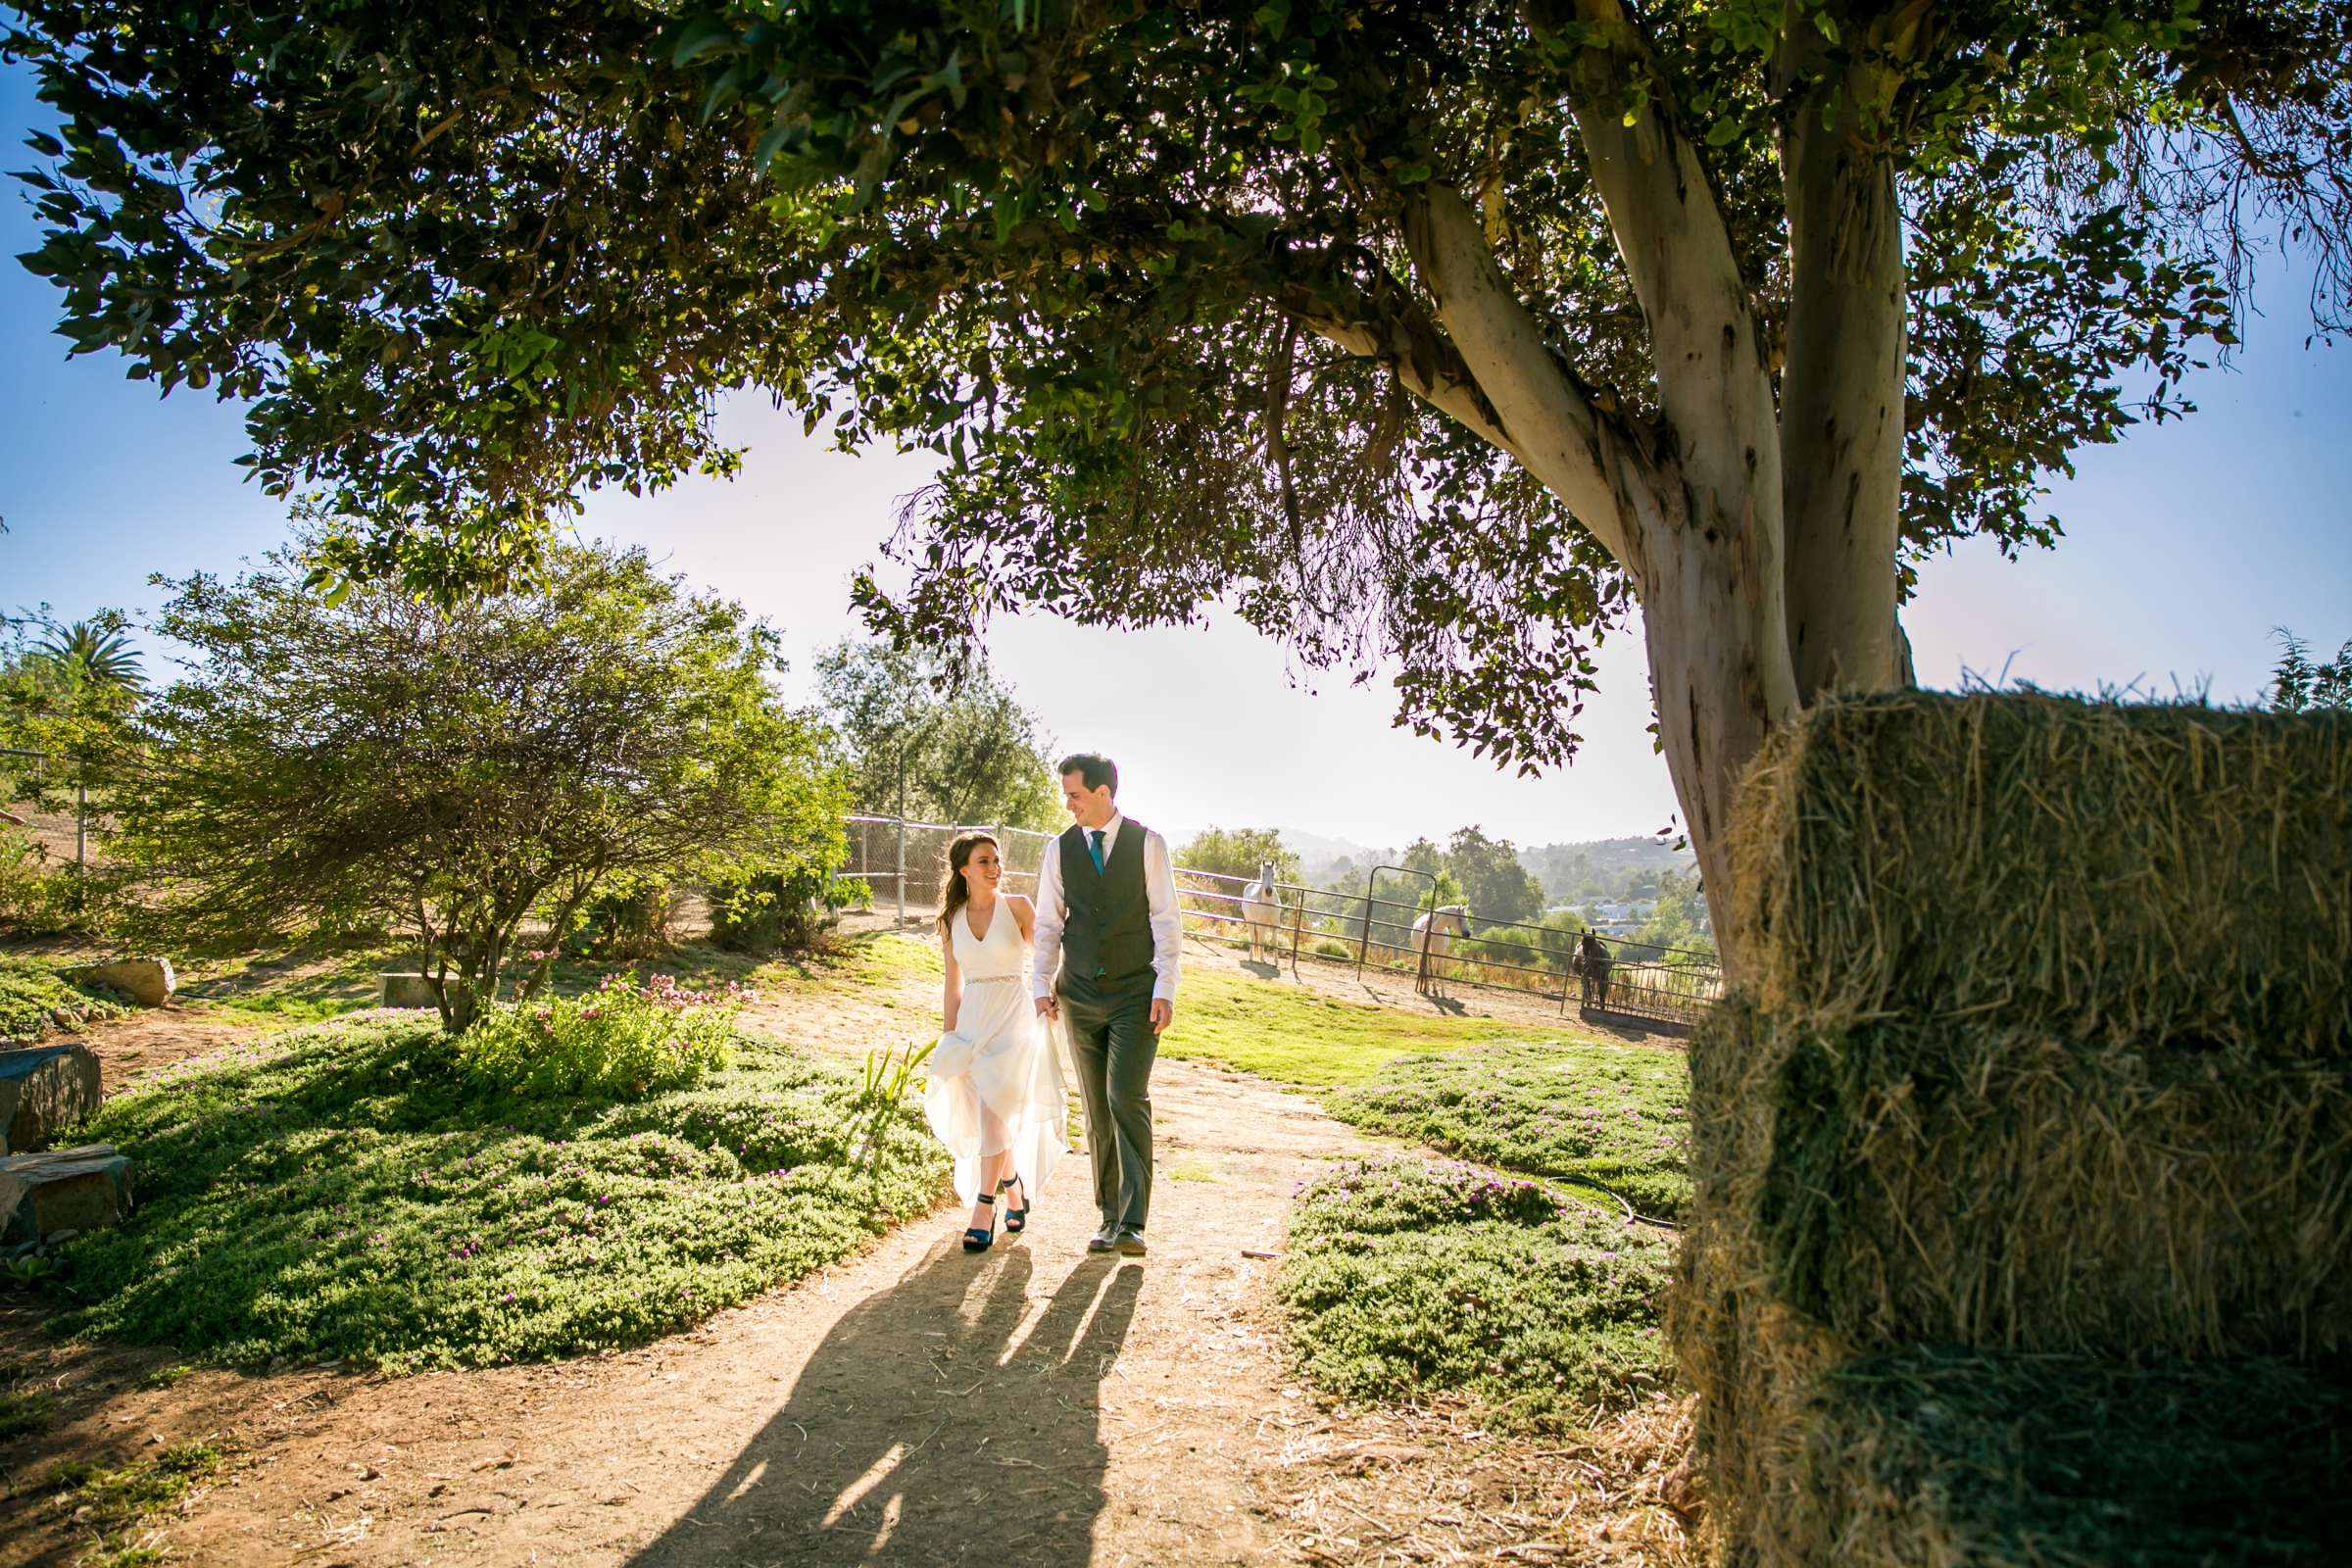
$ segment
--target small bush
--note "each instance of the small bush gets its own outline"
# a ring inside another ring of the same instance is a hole
[[[1356,956],[1356,948],[1346,942],[1329,937],[1316,939],[1307,950],[1313,955],[1351,962]]]
[[[1659,1302],[1672,1274],[1672,1243],[1592,1206],[1557,1199],[1543,1188],[1464,1165],[1433,1167],[1413,1159],[1343,1164],[1300,1194],[1277,1289],[1293,1315],[1293,1357],[1302,1377],[1342,1397],[1409,1400],[1467,1399],[1480,1407],[1480,1419],[1502,1431],[1565,1431],[1633,1404],[1671,1377],[1671,1362],[1658,1332]]]
[[[662,884],[645,884],[608,893],[590,904],[566,946],[584,955],[606,959],[639,959],[657,956],[671,945],[671,926],[679,904],[674,890]]]
[[[52,858],[43,847],[23,830],[0,826],[0,929],[24,937],[40,937],[89,928],[89,890],[72,865]]]
[[[463,1069],[484,1086],[533,1097],[639,1098],[653,1091],[680,1087],[726,1063],[735,1008],[756,994],[731,980],[717,993],[680,988],[671,976],[658,973],[642,986],[625,974],[612,974],[589,996],[494,1006],[455,1043]]]

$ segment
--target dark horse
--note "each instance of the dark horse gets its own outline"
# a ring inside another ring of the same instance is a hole
[[[1608,983],[1612,960],[1606,949],[1594,932],[1588,930],[1581,937],[1576,956],[1576,963],[1582,982],[1582,1006],[1605,1011]]]

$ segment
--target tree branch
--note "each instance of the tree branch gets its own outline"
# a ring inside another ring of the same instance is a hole
[[[1604,417],[1545,343],[1542,325],[1517,296],[1486,243],[1483,224],[1469,204],[1448,184],[1434,182],[1413,189],[1406,200],[1404,229],[1408,249],[1436,303],[1438,314],[1495,417],[1506,447],[1623,564],[1633,564],[1630,531],[1603,456]]]

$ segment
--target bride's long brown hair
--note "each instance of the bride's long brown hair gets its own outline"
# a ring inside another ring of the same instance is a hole
[[[947,855],[947,875],[942,891],[941,904],[936,919],[942,937],[951,935],[953,919],[969,900],[969,887],[963,872],[971,855],[982,843],[997,849],[1001,858],[1003,849],[994,835],[983,831],[961,833],[951,843]]]

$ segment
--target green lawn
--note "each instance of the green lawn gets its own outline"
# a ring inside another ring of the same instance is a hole
[[[1364,1129],[1402,1137],[1480,1163],[1525,1175],[1587,1178],[1616,1190],[1642,1213],[1680,1219],[1688,1209],[1691,1191],[1688,1163],[1688,1064],[1682,1053],[1601,1043],[1503,1044],[1442,1055],[1396,1059],[1369,1082],[1333,1090],[1323,1098],[1332,1113]]]
[[[1507,1041],[1525,1042],[1542,1027],[1491,1019],[1411,1013],[1330,997],[1293,985],[1260,980],[1226,970],[1202,968],[1185,976],[1177,1000],[1176,1019],[1159,1044],[1162,1055],[1208,1062],[1304,1087],[1325,1088],[1374,1082],[1389,1063],[1405,1056]]]
[[[930,1210],[943,1187],[946,1159],[907,1117],[891,1130],[880,1176],[849,1168],[856,1070],[758,1037],[738,1036],[730,1063],[688,1086],[621,1101],[527,1099],[470,1083],[431,1020],[374,1014],[270,1036],[120,1096],[74,1135],[126,1147],[139,1160],[140,1204],[125,1224],[67,1244],[73,1301],[54,1327],[177,1348],[189,1357],[239,1364],[338,1359],[396,1370],[488,1364],[644,1343],[849,1254],[894,1223]]]
[[[1511,1431],[1572,1429],[1634,1403],[1672,1378],[1671,1362],[1658,1331],[1657,1301],[1671,1275],[1672,1242],[1582,1201],[1564,1201],[1540,1187],[1468,1166],[1399,1159],[1341,1165],[1299,1195],[1277,1289],[1292,1314],[1292,1360],[1312,1384],[1340,1397],[1471,1402],[1485,1425]]]

